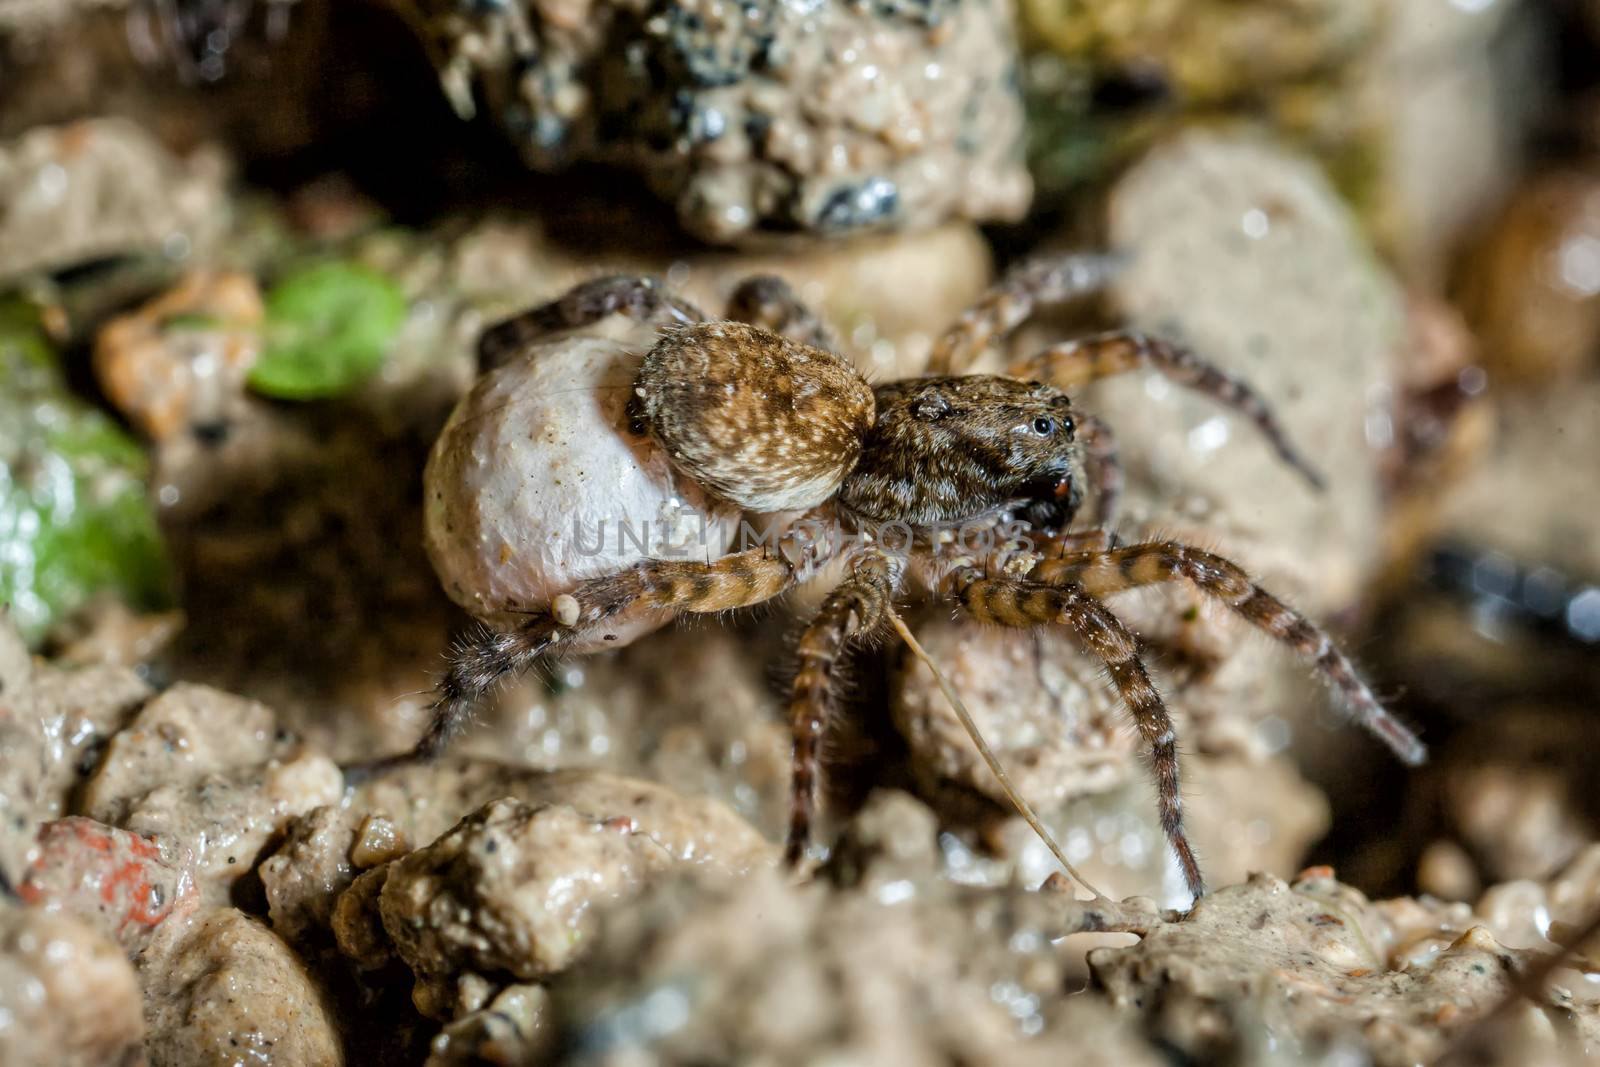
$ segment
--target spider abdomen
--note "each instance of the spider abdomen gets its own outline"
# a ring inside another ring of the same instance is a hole
[[[646,427],[684,474],[725,500],[757,513],[797,510],[814,507],[830,498],[861,457],[863,437],[874,421],[874,392],[847,358],[741,323],[718,322],[686,326],[663,337],[645,358],[636,382],[636,393]]]

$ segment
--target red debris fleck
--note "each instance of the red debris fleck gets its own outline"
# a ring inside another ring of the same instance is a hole
[[[43,824],[38,832],[39,853],[17,890],[26,903],[56,907],[88,920],[129,947],[176,911],[187,911],[195,905],[195,891],[188,865],[165,858],[158,842],[82,817],[68,817]]]

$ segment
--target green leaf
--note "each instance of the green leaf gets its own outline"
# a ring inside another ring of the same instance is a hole
[[[341,395],[377,371],[405,320],[408,300],[390,277],[357,264],[335,260],[300,269],[282,279],[267,295],[264,352],[247,379],[251,387],[264,394],[282,399],[311,400]]]

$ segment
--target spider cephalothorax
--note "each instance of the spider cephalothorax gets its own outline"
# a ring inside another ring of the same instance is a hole
[[[1045,385],[995,376],[977,375],[909,380],[880,386],[875,392],[877,418],[865,434],[861,460],[840,485],[838,502],[849,514],[878,523],[899,522],[918,527],[958,524],[986,517],[1007,506],[1044,502],[1073,510],[1081,496],[1075,471],[1081,467],[1074,417],[1066,394]]]
[[[1106,257],[1080,256],[1027,265],[997,284],[934,348],[935,375],[871,387],[848,360],[828,350],[829,332],[776,278],[751,279],[729,302],[733,313],[752,321],[705,321],[701,313],[647,278],[600,278],[487,331],[479,347],[485,364],[500,364],[536,338],[620,313],[665,325],[634,380],[628,429],[654,438],[680,473],[710,494],[749,512],[791,512],[793,529],[810,520],[833,522],[856,533],[894,523],[913,535],[892,552],[882,537],[862,536],[800,551],[784,539],[707,560],[652,559],[578,583],[547,605],[530,605],[529,621],[513,632],[481,634],[458,647],[439,685],[432,724],[412,752],[366,768],[432,757],[443,750],[477,701],[500,678],[631,614],[712,613],[764,603],[814,575],[822,554],[843,553],[846,572],[799,637],[790,712],[794,738],[793,802],[787,856],[792,864],[805,854],[815,799],[819,743],[834,705],[834,667],[848,644],[871,638],[889,624],[913,562],[931,593],[982,622],[1017,628],[1059,625],[1105,667],[1151,753],[1163,827],[1194,893],[1204,891],[1200,870],[1183,828],[1176,738],[1165,704],[1143,667],[1139,641],[1100,598],[1141,586],[1183,580],[1310,661],[1340,695],[1349,713],[1411,764],[1425,757],[1421,742],[1386,712],[1340,650],[1317,626],[1257,585],[1240,567],[1212,552],[1165,540],[1115,546],[1107,533],[1122,482],[1112,437],[1103,423],[1071,406],[1064,389],[1145,365],[1250,417],[1283,458],[1319,487],[1319,475],[1295,452],[1265,404],[1246,384],[1161,339],[1123,331],[1059,344],[1011,364],[1004,375],[959,375],[960,363],[1021,322],[1039,301],[1075,295],[1103,283],[1112,265]],[[997,550],[939,534],[953,526],[1003,523],[1026,532]],[[1093,498],[1090,529],[1068,531],[1082,501]]]

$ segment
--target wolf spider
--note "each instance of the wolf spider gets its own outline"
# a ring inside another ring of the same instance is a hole
[[[485,332],[479,355],[494,365],[549,332],[579,327],[614,314],[670,323],[641,363],[630,408],[631,432],[653,436],[679,472],[715,496],[752,513],[796,513],[853,535],[839,551],[846,572],[799,637],[790,711],[794,739],[792,805],[785,859],[797,865],[808,847],[818,775],[818,747],[833,709],[833,669],[847,646],[881,635],[912,583],[982,622],[1018,628],[1060,624],[1106,668],[1150,752],[1164,830],[1194,895],[1204,893],[1200,868],[1184,831],[1175,734],[1167,709],[1141,661],[1140,642],[1101,600],[1110,594],[1163,582],[1186,581],[1308,660],[1342,696],[1352,716],[1412,765],[1424,759],[1424,746],[1384,708],[1323,630],[1258,586],[1237,564],[1205,550],[1166,540],[1117,545],[1107,532],[1122,479],[1107,426],[1073,407],[1063,389],[1141,367],[1151,368],[1249,417],[1285,461],[1320,488],[1320,477],[1293,449],[1265,403],[1249,386],[1174,343],[1124,330],[1055,345],[1010,364],[1002,376],[956,373],[1045,303],[1080,296],[1103,285],[1114,265],[1108,257],[1077,255],[1023,265],[994,287],[937,343],[931,361],[941,374],[870,386],[850,361],[830,350],[826,328],[774,277],[751,278],[733,295],[729,320],[711,321],[652,279],[601,277]],[[513,632],[483,632],[458,646],[437,688],[431,724],[414,749],[379,765],[434,758],[469,718],[472,706],[503,676],[526,668],[602,623],[643,612],[715,613],[764,603],[811,577],[830,549],[787,539],[708,561],[650,560],[580,583]],[[960,525],[1023,533],[996,551],[974,553],[941,532]],[[1090,531],[1068,532],[1087,489],[1095,494]],[[878,535],[891,525],[912,533],[908,551],[892,552]]]

